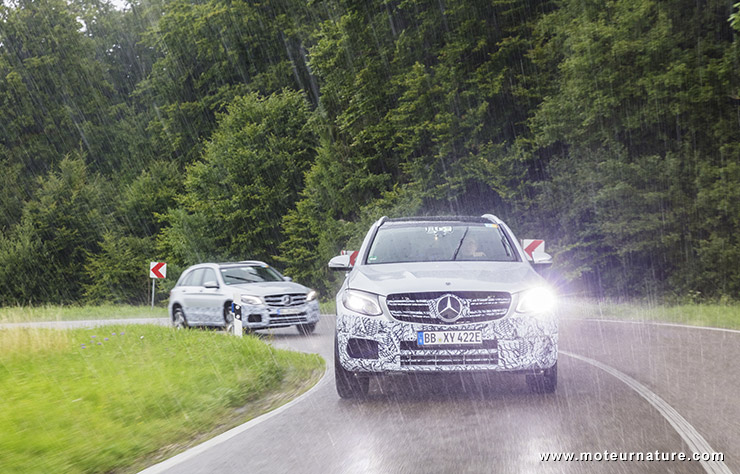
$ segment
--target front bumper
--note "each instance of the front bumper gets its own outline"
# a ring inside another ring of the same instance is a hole
[[[414,372],[512,371],[542,370],[551,367],[557,362],[558,327],[556,318],[539,318],[516,314],[511,314],[499,320],[482,323],[448,326],[400,322],[383,316],[369,317],[348,313],[340,313],[337,322],[337,341],[340,364],[348,371],[369,373]],[[474,330],[482,332],[483,343],[480,347],[426,348],[417,345],[417,333],[421,331],[450,331],[462,331]]]
[[[299,306],[289,307],[275,307],[264,305],[256,305],[242,304],[240,308],[243,328],[252,330],[285,327],[295,325],[316,323],[319,319],[319,308],[318,301],[314,300]]]

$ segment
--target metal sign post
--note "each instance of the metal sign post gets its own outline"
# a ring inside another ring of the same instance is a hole
[[[151,309],[155,308],[154,307],[154,301],[155,289],[155,285],[156,279],[152,279],[151,299]]]

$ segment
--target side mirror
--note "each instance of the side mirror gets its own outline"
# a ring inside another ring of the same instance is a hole
[[[206,281],[203,286],[207,289],[218,289],[219,287],[218,283],[215,281]]]
[[[545,252],[545,241],[538,239],[525,239],[521,242],[524,251],[532,265],[536,267],[544,267],[552,264],[552,257]]]
[[[293,281],[293,279],[291,277],[285,276],[283,278],[284,281],[288,281],[289,282]]]
[[[542,252],[540,253],[536,253],[532,255],[532,264],[538,266],[547,266],[552,265],[553,261],[552,260],[552,256],[546,253]]]
[[[352,269],[352,266],[350,262],[350,255],[341,255],[333,257],[330,261],[328,265],[331,270],[340,271],[348,271]]]
[[[543,252],[532,254],[531,264],[534,270],[543,277],[547,280],[550,280],[553,261],[551,256],[548,254]]]

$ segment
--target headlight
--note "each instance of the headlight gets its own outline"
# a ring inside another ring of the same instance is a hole
[[[376,295],[355,290],[346,290],[342,296],[342,303],[346,309],[370,316],[377,316],[383,314]]]
[[[519,302],[516,311],[520,313],[545,313],[551,311],[555,308],[557,301],[557,297],[553,291],[544,287],[540,287],[522,292],[519,297]]]
[[[249,295],[242,295],[241,298],[242,303],[246,304],[255,305],[260,305],[264,304],[260,297]]]
[[[318,293],[314,290],[310,290],[307,294],[306,299],[307,301],[311,301],[315,300],[318,296]]]

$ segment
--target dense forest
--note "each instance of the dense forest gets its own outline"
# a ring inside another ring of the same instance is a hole
[[[370,223],[380,216],[494,213],[508,222],[522,238],[544,238],[555,262],[552,277],[563,293],[675,301],[734,300],[740,293],[740,17],[728,0],[133,0],[121,9],[103,0],[12,0],[0,5],[0,288],[0,304],[147,301],[149,261],[167,261],[169,287],[186,265],[211,260],[263,259],[329,297],[334,282],[325,265],[340,249],[357,247]]]

